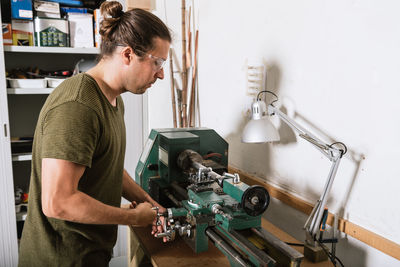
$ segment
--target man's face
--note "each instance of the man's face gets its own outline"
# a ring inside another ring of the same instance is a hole
[[[164,77],[163,63],[167,60],[170,44],[168,41],[163,40],[157,37],[154,41],[155,47],[153,50],[149,51],[141,57],[136,56],[138,55],[133,55],[126,72],[125,73],[125,79],[124,86],[126,90],[131,92],[135,94],[142,94],[155,83],[157,79],[163,79]]]

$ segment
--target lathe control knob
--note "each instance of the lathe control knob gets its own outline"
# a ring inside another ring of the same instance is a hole
[[[255,185],[250,187],[244,192],[242,196],[241,203],[243,209],[248,215],[252,216],[256,216],[260,215],[266,210],[268,206],[270,201],[270,197],[268,192],[264,187],[257,185]]]

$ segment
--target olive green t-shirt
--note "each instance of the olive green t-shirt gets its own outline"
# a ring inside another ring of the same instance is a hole
[[[120,206],[122,191],[122,180],[126,140],[124,118],[124,108],[122,98],[118,97],[116,106],[112,106],[102,92],[94,79],[86,74],[80,74],[66,80],[49,95],[41,111],[35,131],[32,160],[32,169],[29,193],[28,215],[24,227],[20,247],[19,266],[107,266],[111,256],[111,252],[115,243],[117,234],[117,225],[93,225],[77,223],[47,217],[42,213],[41,198],[41,164],[43,158],[63,159],[86,166],[84,173],[79,182],[78,189],[92,197],[108,205],[116,207]]]

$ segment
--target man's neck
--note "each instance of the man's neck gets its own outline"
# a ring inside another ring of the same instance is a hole
[[[112,78],[111,73],[116,73],[113,71],[107,71],[107,64],[104,62],[100,61],[95,67],[87,71],[87,73],[95,79],[101,90],[108,100],[112,106],[116,106],[117,104],[116,98],[123,92],[119,88],[118,83],[118,79],[117,77],[113,77]]]

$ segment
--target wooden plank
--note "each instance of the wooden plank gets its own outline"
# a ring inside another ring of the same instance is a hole
[[[338,227],[341,232],[345,233],[362,242],[388,255],[400,260],[400,245],[373,232],[340,217]],[[275,198],[292,207],[304,213],[309,215],[313,209],[313,205],[297,197],[282,189],[276,187],[268,183],[264,180],[260,178],[242,171],[229,165],[228,170],[232,173],[238,173],[240,176],[242,181],[250,185],[261,185],[268,190],[271,197]],[[329,225],[333,224],[334,214],[329,213],[327,221]]]

